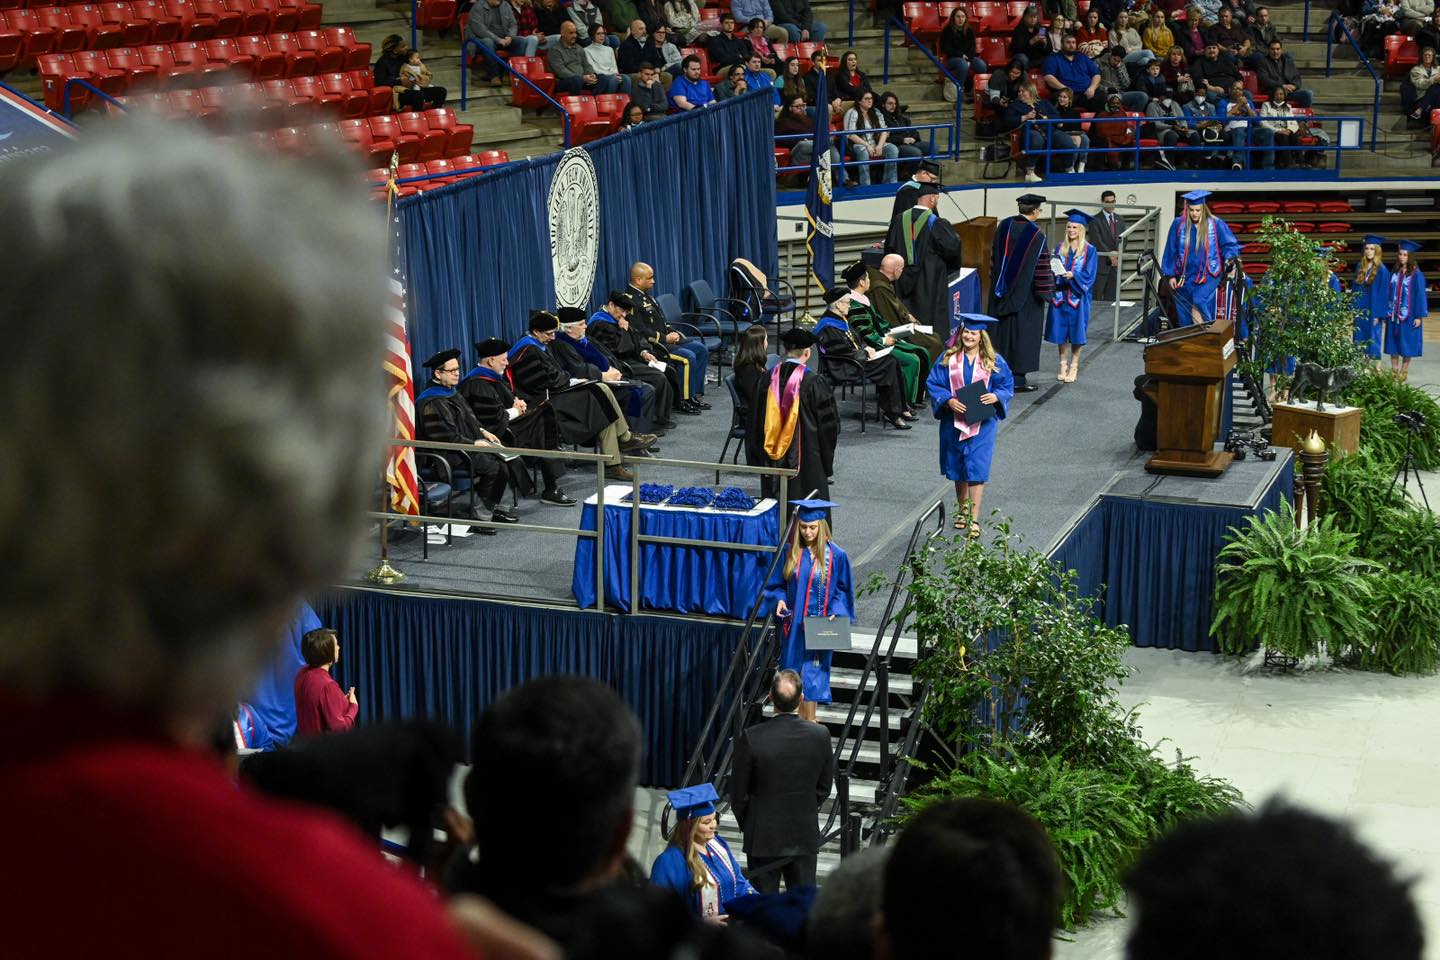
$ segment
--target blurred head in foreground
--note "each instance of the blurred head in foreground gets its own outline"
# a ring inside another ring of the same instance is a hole
[[[10,319],[0,362],[4,410],[0,440],[8,460],[0,476],[0,540],[8,569],[0,582],[0,693],[19,699],[94,698],[156,717],[183,736],[233,700],[275,650],[276,636],[302,593],[341,571],[380,459],[385,395],[379,387],[386,227],[340,164],[328,161],[283,162],[184,128],[131,119],[120,126],[92,131],[70,148],[6,166],[0,213],[13,238],[0,279],[0,299]]]

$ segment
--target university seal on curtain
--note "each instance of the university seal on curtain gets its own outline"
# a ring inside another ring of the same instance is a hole
[[[597,265],[599,204],[597,175],[589,154],[583,149],[575,148],[564,152],[553,176],[548,203],[548,217],[557,307],[586,307],[590,300]]]

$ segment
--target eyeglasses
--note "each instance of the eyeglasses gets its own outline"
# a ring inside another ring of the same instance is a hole
[[[441,368],[439,372],[449,374],[457,374],[460,372],[460,368],[457,366],[453,368],[449,367]]]

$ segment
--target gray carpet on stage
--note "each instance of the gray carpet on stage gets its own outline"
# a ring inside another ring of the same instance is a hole
[[[1057,357],[1054,347],[1045,344],[1040,372],[1032,377],[1040,391],[1017,395],[1002,426],[982,512],[996,511],[1011,518],[1013,531],[1028,545],[1044,551],[1124,466],[1136,457],[1131,436],[1139,408],[1130,393],[1142,365],[1140,345],[1110,341],[1111,313],[1097,310],[1076,384],[1056,384]],[[911,431],[900,431],[869,421],[861,434],[857,400],[840,401],[843,423],[831,496],[841,505],[835,516],[835,538],[851,555],[858,585],[877,571],[889,574],[897,568],[915,522],[938,498],[953,502],[953,486],[939,474],[937,423],[925,413]],[[506,529],[495,536],[472,535],[448,545],[431,545],[429,560],[422,561],[418,536],[391,541],[390,560],[408,576],[399,589],[569,603],[575,537]],[[705,396],[714,408],[699,417],[678,417],[679,425],[661,440],[660,458],[715,462],[731,420],[731,405],[723,385],[710,385]],[[550,507],[522,498],[516,511],[524,522],[576,528],[581,508]],[[655,468],[644,472],[647,482],[714,486],[715,472]],[[571,471],[562,485],[579,500],[595,493],[593,470]],[[883,611],[884,594],[859,600],[861,622],[873,628]],[[758,495],[758,482],[734,474],[721,477],[722,485],[737,485]],[[370,538],[355,578],[378,557],[378,539]]]

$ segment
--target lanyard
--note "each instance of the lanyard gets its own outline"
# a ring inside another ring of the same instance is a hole
[[[823,559],[825,561],[824,597],[822,604],[821,616],[828,616],[828,605],[830,597],[830,582],[833,571],[833,563],[828,562],[830,555],[830,547],[827,543]],[[816,563],[812,561],[811,568],[807,581],[801,615],[802,619],[808,614],[808,606],[811,595],[815,573]]]

